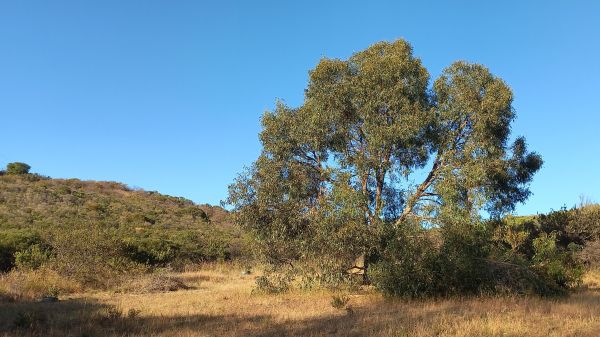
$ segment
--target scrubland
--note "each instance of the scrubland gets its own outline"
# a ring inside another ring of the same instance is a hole
[[[20,286],[11,282],[20,281],[10,274],[3,276],[0,285],[5,297],[0,304],[0,336],[226,336],[496,336],[600,336],[600,274],[588,273],[585,278],[585,284],[567,297],[544,298],[531,296],[459,297],[438,299],[416,300],[391,299],[367,288],[350,292],[336,293],[323,290],[307,291],[294,291],[282,294],[263,294],[253,291],[258,270],[246,275],[240,265],[228,263],[215,263],[198,266],[196,270],[145,276],[117,289],[99,292],[78,292],[60,297],[58,302],[39,302],[32,290],[17,300],[10,300],[10,291],[17,291]],[[333,303],[336,297],[340,303]]]
[[[580,287],[580,271],[598,266],[598,224],[600,206],[595,205],[526,218],[506,217],[486,240],[486,246],[477,241],[448,240],[448,245],[417,245],[415,239],[405,240],[391,256],[401,258],[371,269],[387,276],[398,261],[421,266],[416,269],[394,269],[401,272],[379,280],[379,288],[351,288],[353,282],[343,283],[333,291],[317,286],[305,291],[303,287],[290,287],[290,291],[274,294],[257,291],[257,278],[268,289],[279,291],[276,274],[263,273],[255,251],[258,247],[247,230],[234,224],[228,212],[221,208],[195,204],[188,200],[130,188],[118,183],[52,179],[33,174],[0,176],[0,336],[114,337],[121,336],[456,336],[600,336],[600,272],[587,272]],[[481,255],[473,255],[469,247],[491,247],[508,254],[488,255],[511,267],[502,269],[503,273],[489,273],[493,285],[521,285],[507,281],[528,281],[515,275],[515,270],[526,270],[543,284],[560,285],[559,292],[546,292],[555,296],[518,295],[526,286],[509,288],[510,295],[471,296],[483,288],[477,273]],[[404,299],[396,287],[420,284],[418,280],[430,281],[428,289],[446,290],[464,284],[472,286],[458,289],[474,291],[424,291],[418,294],[428,299]],[[285,254],[298,247],[283,239],[276,251]],[[324,266],[329,256],[326,250],[313,252]],[[572,249],[570,244],[580,237],[593,238]],[[427,247],[453,248],[431,252]],[[436,238],[437,232],[422,238]],[[466,238],[461,231],[455,238]],[[370,277],[376,287],[374,274]],[[383,294],[397,294],[393,298]]]

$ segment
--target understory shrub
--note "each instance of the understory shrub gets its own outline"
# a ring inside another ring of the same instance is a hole
[[[294,279],[293,270],[286,268],[286,270],[278,270],[266,269],[263,275],[256,278],[256,286],[253,290],[253,292],[260,293],[272,294],[276,294],[286,292],[291,289]]]
[[[521,238],[515,241],[515,230],[507,231],[503,222],[489,222],[475,225],[468,230],[459,226],[448,226],[434,229],[406,228],[398,229],[390,238],[381,254],[371,268],[370,278],[375,286],[385,294],[406,297],[441,296],[468,294],[509,293],[550,295],[564,294],[566,290],[580,284],[583,273],[583,267],[575,257],[579,249],[577,245],[572,243],[565,248],[560,245],[555,232],[547,233],[542,230],[530,231],[523,229]]]
[[[0,272],[5,272],[10,270],[15,267],[16,258],[16,253],[27,254],[26,252],[30,247],[38,245],[41,249],[44,242],[41,236],[37,231],[29,229],[9,229],[0,231]],[[24,255],[22,259],[26,259]]]
[[[18,269],[25,270],[34,270],[39,268],[46,264],[50,261],[52,256],[50,247],[45,244],[33,244],[24,250],[16,252],[14,256],[15,256],[15,265]]]
[[[188,263],[196,263],[208,261],[223,260],[228,260],[232,258],[231,247],[231,243],[235,241],[226,234],[214,231],[211,233],[202,231],[186,230],[184,231],[178,231],[148,232],[141,235],[132,235],[124,238],[121,244],[124,256],[135,262],[151,266],[177,266],[184,265]]]

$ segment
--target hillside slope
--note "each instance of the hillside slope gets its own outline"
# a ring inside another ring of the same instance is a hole
[[[113,182],[83,181],[76,179],[53,179],[30,174],[26,175],[8,175],[0,176],[0,229],[11,228],[40,227],[62,223],[66,224],[73,222],[101,222],[113,226],[154,227],[194,227],[210,222],[215,225],[227,224],[228,220],[227,212],[218,206],[198,205],[189,200],[141,190],[134,190],[121,183]],[[215,219],[210,219],[210,215],[217,215]]]
[[[67,241],[76,242],[95,239],[88,245],[94,247],[101,246],[101,240],[110,237],[109,246],[114,246],[120,256],[145,265],[165,265],[177,262],[220,259],[227,259],[240,253],[244,238],[240,230],[229,222],[229,213],[219,206],[198,205],[187,199],[169,196],[158,193],[132,189],[122,183],[112,182],[82,181],[77,179],[53,179],[35,174],[0,175],[0,270],[10,270],[15,264],[15,254],[26,251],[36,245],[50,252],[57,252],[61,235]],[[79,254],[76,250],[67,254]]]

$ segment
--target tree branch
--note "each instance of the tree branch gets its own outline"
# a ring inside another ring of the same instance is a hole
[[[417,188],[415,192],[409,199],[406,206],[398,219],[395,224],[397,226],[406,219],[406,218],[412,211],[414,207],[417,203],[421,197],[423,197],[427,190],[431,185],[435,179],[441,167],[442,163],[439,153],[428,175],[425,179]]]
[[[443,152],[444,144],[438,149],[438,153],[434,162],[433,166],[425,180],[418,186],[415,192],[409,199],[406,206],[395,224],[397,226],[406,219],[406,218],[413,210],[415,206],[422,197],[429,196],[438,196],[437,194],[426,192],[426,191],[436,179],[440,169],[441,169],[444,164]],[[463,137],[466,137],[465,131],[469,125],[469,119],[468,116],[463,120],[456,131],[456,135],[451,144],[451,150],[447,151],[453,151],[457,149],[457,146]]]

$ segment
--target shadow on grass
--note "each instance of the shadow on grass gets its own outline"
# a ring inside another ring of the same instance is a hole
[[[487,315],[498,315],[503,313],[502,308],[497,307],[499,303],[515,310],[522,310],[532,321],[548,319],[546,308],[556,302],[539,299],[522,299],[513,300],[492,300],[479,302],[475,299],[460,301],[405,302],[396,300],[364,305],[347,311],[341,310],[337,312],[302,320],[276,318],[269,315],[235,314],[227,315],[145,316],[143,312],[125,311],[96,301],[68,300],[52,303],[19,302],[9,303],[0,303],[0,336],[61,336],[89,337],[146,336],[248,336],[263,337],[286,336],[412,336],[416,330],[428,330],[427,335],[447,334],[453,327],[451,322],[482,319],[484,323]],[[591,316],[600,302],[600,292],[589,291],[584,294],[576,294],[571,300],[573,305],[590,308]],[[579,336],[595,336],[600,326],[588,332],[582,330]],[[306,308],[288,308],[289,311],[310,309]],[[486,334],[485,326],[481,325],[480,332]],[[523,306],[529,307],[524,311]]]

